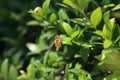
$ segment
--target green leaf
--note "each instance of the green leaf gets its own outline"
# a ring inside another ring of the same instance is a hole
[[[35,8],[33,13],[36,13],[42,16],[43,15],[43,11],[41,7],[37,7]],[[31,13],[32,13],[32,12],[31,11]]]
[[[77,7],[72,0],[63,0],[63,4],[64,3],[77,10],[79,9]]]
[[[34,20],[30,21],[28,21],[27,24],[29,26],[37,26],[38,25],[39,27],[40,23],[41,22]]]
[[[112,3],[110,4],[109,5],[108,3],[107,8],[114,7],[116,5]]]
[[[60,35],[62,39],[62,42],[63,44],[72,45],[72,41],[71,43],[72,38],[70,37],[68,37],[64,35]]]
[[[77,1],[79,5],[82,10],[86,9],[90,1],[91,0],[75,0]]]
[[[96,30],[94,33],[102,37],[103,39],[105,37],[103,32],[99,30]]]
[[[9,71],[9,78],[12,80],[16,79],[17,75],[18,77],[18,72],[16,68],[14,67],[16,66],[11,65]]]
[[[81,64],[77,63],[76,62],[75,69],[80,69],[82,67]]]
[[[28,12],[31,13],[32,16],[37,20],[42,21],[43,19],[43,11],[41,7],[37,7],[33,10],[35,11],[31,10]]]
[[[13,64],[18,65],[19,62],[21,57],[22,53],[20,50],[18,53],[14,54],[12,58]]]
[[[99,36],[91,36],[90,42],[93,43],[101,39]]]
[[[43,63],[46,68],[47,64],[47,63],[50,51],[48,51],[50,50],[46,51],[44,56]]]
[[[39,52],[39,48],[36,44],[32,43],[27,43],[27,46],[30,51],[34,53],[38,53]]]
[[[57,17],[55,13],[52,13],[50,16],[50,22],[53,23],[57,20]]]
[[[120,35],[119,35],[114,42],[115,43],[119,41],[120,41]]]
[[[77,74],[80,72],[80,69],[72,68],[74,69],[70,69],[69,72],[71,72]]]
[[[110,11],[106,11],[108,12],[105,12],[103,16],[105,24],[108,20],[109,22],[110,15]]]
[[[105,24],[103,27],[103,33],[105,36],[105,38],[111,40],[112,36],[112,33],[109,27],[111,26],[110,21],[107,22],[108,25]]]
[[[8,77],[8,65],[9,67],[8,59],[6,59],[2,62],[1,67],[1,71],[2,75],[6,78]]]
[[[68,24],[69,23],[63,22],[63,27],[65,31],[67,34],[68,35],[70,36],[73,32],[73,31],[72,27]]]
[[[87,60],[89,56],[90,51],[89,48],[81,48],[80,50],[80,54],[85,62],[86,60],[87,62]]]
[[[65,10],[61,9],[58,11],[58,14],[59,18],[61,21],[69,19],[68,15],[66,14]]]
[[[112,42],[113,40],[115,44],[117,42],[120,41],[120,26],[119,25],[115,25],[113,32]]]
[[[86,48],[88,48],[92,47],[92,45],[87,43],[81,43],[81,47],[82,46]]]
[[[71,34],[71,38],[74,38],[81,32],[78,30],[76,31]]]
[[[49,54],[49,58],[48,63],[50,66],[54,64],[57,60],[59,57],[57,54],[58,53],[52,52],[50,53]],[[54,57],[54,58],[53,59],[53,57]]]
[[[46,67],[45,67],[41,69],[42,71],[47,72],[51,72],[55,70],[54,68]]]
[[[56,28],[56,26],[49,26],[46,28],[51,29]]]
[[[49,8],[50,0],[45,0],[42,6],[43,12],[43,13],[47,18],[48,11],[49,13]]]
[[[72,68],[74,69],[70,69],[69,72],[75,73],[75,75],[79,78],[76,80],[86,80],[88,78],[86,77],[88,73],[85,71],[79,68],[80,69]]]
[[[111,26],[109,26],[109,27],[111,31],[112,32],[114,28],[115,20],[115,18],[111,18],[113,19],[110,19]]]
[[[90,19],[92,23],[94,28],[96,28],[97,25],[101,22],[102,18],[102,12],[101,7],[99,7],[93,11],[90,17]]]
[[[76,18],[75,19],[71,19],[71,21],[77,24],[81,25],[85,27],[91,27],[90,21],[89,23],[86,19]]]
[[[114,25],[115,19],[113,18],[108,21],[106,23],[103,27],[103,32],[105,36],[105,38],[109,39],[110,41],[112,38],[113,31],[114,29]]]
[[[79,73],[78,78],[78,80],[85,80],[86,79],[83,74]]]
[[[67,63],[65,67],[66,78],[68,79],[69,75],[69,70],[68,72],[69,68],[69,65]]]
[[[27,76],[30,80],[30,78],[34,78],[35,76],[35,69],[33,64],[29,64],[29,66],[27,68]]]
[[[116,5],[112,10],[112,11],[119,10],[120,8],[120,4]]]
[[[111,0],[102,0],[102,4],[104,5],[109,4]]]
[[[107,39],[105,39],[103,44],[104,48],[107,48],[111,46],[112,45],[112,41]]]
[[[108,80],[112,80],[111,79],[115,80],[119,80],[120,78],[120,71],[116,71],[114,72],[105,78]]]

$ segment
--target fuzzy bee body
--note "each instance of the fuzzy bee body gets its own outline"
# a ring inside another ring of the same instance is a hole
[[[62,41],[61,37],[58,35],[56,35],[55,38],[54,43],[56,48],[60,48],[61,47]]]

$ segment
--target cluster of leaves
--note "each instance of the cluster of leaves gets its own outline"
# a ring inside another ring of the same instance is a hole
[[[64,0],[61,2],[55,4],[61,8],[56,9],[51,5],[49,4],[53,2],[49,0],[47,0],[43,3],[42,7],[36,7],[33,11],[32,9],[28,12],[36,19],[27,23],[29,25],[37,25],[42,26],[43,30],[42,30],[40,35],[36,42],[37,43],[27,43],[27,46],[30,51],[28,54],[31,55],[38,55],[31,59],[29,66],[27,68],[27,72],[22,71],[24,72],[16,79],[21,80],[31,80],[29,79],[36,80],[66,80],[64,79],[71,80],[93,80],[91,79],[97,80],[108,79],[106,80],[120,79],[119,74],[120,76],[120,65],[119,61],[120,55],[120,27],[118,23],[116,21],[116,17],[119,21],[119,18],[114,15],[120,9],[120,4],[113,4],[111,0],[102,0],[102,4],[94,0]],[[53,46],[54,39],[55,35],[59,35],[60,36],[62,40],[62,44],[61,48],[57,49]]]
[[[32,57],[28,66],[26,70],[20,70],[21,75],[17,76],[17,80],[104,80],[102,79],[110,80],[114,80],[112,79],[119,80],[120,78],[120,65],[119,61],[120,55],[120,27],[118,22],[120,21],[119,11],[120,9],[120,4],[118,4],[120,1],[115,2],[117,1],[107,0],[103,0],[99,1],[95,0],[63,0],[62,2],[58,0],[54,1],[55,0],[45,0],[45,1],[42,6],[43,7],[36,7],[33,11],[32,9],[28,12],[36,19],[28,22],[27,23],[28,26],[38,26],[42,27],[42,28],[41,32],[39,29],[39,35],[37,35],[36,42],[32,41],[25,41],[26,45],[29,50],[30,51],[26,54],[29,56],[33,56]],[[2,62],[0,71],[1,71],[3,79],[0,73],[0,79],[4,80],[9,79],[15,79],[18,73],[19,72],[17,72],[23,62],[24,61],[20,62],[20,54],[22,54],[18,52],[25,52],[25,50],[18,45],[17,44],[17,48],[13,49],[10,55],[15,52],[19,53],[15,55],[12,60],[13,60],[15,64],[13,65],[9,64],[9,60],[7,59],[6,59]],[[54,46],[54,39],[56,35],[60,35],[59,36],[62,40],[62,44],[60,48],[59,49]],[[17,43],[22,44],[18,41],[21,40],[21,37],[18,37]],[[37,32],[37,30],[35,31],[31,31],[31,33],[33,33]],[[22,37],[22,41],[20,42],[25,42],[23,41],[25,37]],[[4,40],[8,40],[5,37]],[[22,30],[24,33],[23,29],[24,30],[22,26]],[[33,35],[29,35],[33,37],[34,39]]]

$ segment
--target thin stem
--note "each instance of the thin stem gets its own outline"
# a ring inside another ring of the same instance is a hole
[[[85,13],[84,10],[81,9],[81,8],[75,0],[75,5],[77,6],[78,10],[87,20],[87,21],[91,23],[91,24],[94,28],[95,29],[94,25],[92,23],[88,17]]]

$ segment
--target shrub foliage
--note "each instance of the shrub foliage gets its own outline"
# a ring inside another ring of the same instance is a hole
[[[120,27],[118,21],[120,21],[119,12],[120,8],[120,4],[118,4],[111,0],[103,0],[99,1],[93,0],[62,0],[64,1],[45,0],[41,7],[37,7],[34,9],[30,9],[29,12],[32,16],[35,19],[28,22],[27,21],[27,25],[32,26],[36,26],[41,27],[40,33],[37,37],[35,42],[26,42],[26,45],[29,50],[27,54],[29,57],[32,56],[29,64],[26,70],[27,71],[21,70],[20,71],[21,75],[17,76],[17,80],[104,80],[102,79],[109,80],[114,80],[112,79],[119,80],[120,78],[120,65],[119,61],[120,55]],[[1,71],[3,75],[7,74],[7,70],[6,66],[8,65],[8,61],[7,59],[2,63],[1,67]],[[15,66],[10,66],[10,77],[14,77],[17,72],[16,72],[13,70]],[[14,71],[14,75],[13,73],[12,75],[11,71]]]

